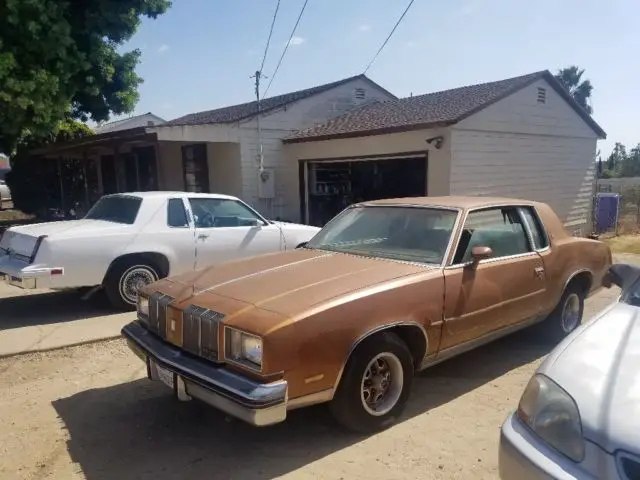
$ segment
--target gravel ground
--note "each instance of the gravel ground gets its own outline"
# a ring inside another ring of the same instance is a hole
[[[325,407],[319,406],[292,412],[285,423],[259,430],[237,421],[226,421],[222,414],[196,402],[179,403],[164,386],[146,380],[144,366],[120,340],[0,359],[0,478],[111,479],[261,479],[278,477],[296,479],[497,479],[497,449],[500,426],[507,414],[514,409],[528,379],[550,348],[527,330],[429,369],[418,377],[403,420],[393,428],[366,438],[345,433],[334,424]],[[616,296],[615,290],[606,290],[588,302],[584,317],[589,318]]]

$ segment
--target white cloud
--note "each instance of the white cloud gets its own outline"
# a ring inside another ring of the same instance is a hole
[[[167,52],[170,48],[168,45],[164,44],[160,46],[157,51],[158,54],[161,55]]]
[[[302,44],[306,42],[306,39],[302,37],[297,36],[293,36],[288,43],[291,46],[297,46]]]
[[[367,24],[363,24],[359,26],[358,29],[361,32],[367,32],[371,31],[372,26]]]

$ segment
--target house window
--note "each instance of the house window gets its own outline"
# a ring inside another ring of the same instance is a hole
[[[366,90],[363,88],[355,88],[354,93],[354,100],[357,101],[364,101],[366,98]]]
[[[539,87],[538,89],[537,87],[537,102],[542,104],[546,104],[546,89],[544,88]]]

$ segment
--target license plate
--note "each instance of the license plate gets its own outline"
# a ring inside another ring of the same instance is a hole
[[[172,389],[174,389],[174,373],[168,370],[163,368],[156,364],[156,369],[159,380]]]

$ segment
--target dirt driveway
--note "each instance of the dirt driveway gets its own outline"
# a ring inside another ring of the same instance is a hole
[[[163,386],[145,380],[143,364],[119,340],[0,360],[0,478],[174,479],[261,479],[279,477],[297,479],[445,479],[496,478],[498,430],[507,413],[513,410],[529,377],[550,348],[525,331],[430,369],[418,378],[403,421],[387,431],[368,437],[353,436],[338,429],[323,406],[294,412],[284,424],[258,430],[237,421],[227,422],[221,414],[197,403],[177,403]],[[606,305],[617,292],[608,289],[588,301],[586,318]],[[31,305],[56,303],[54,297],[32,298]],[[11,304],[19,310],[26,298]]]

